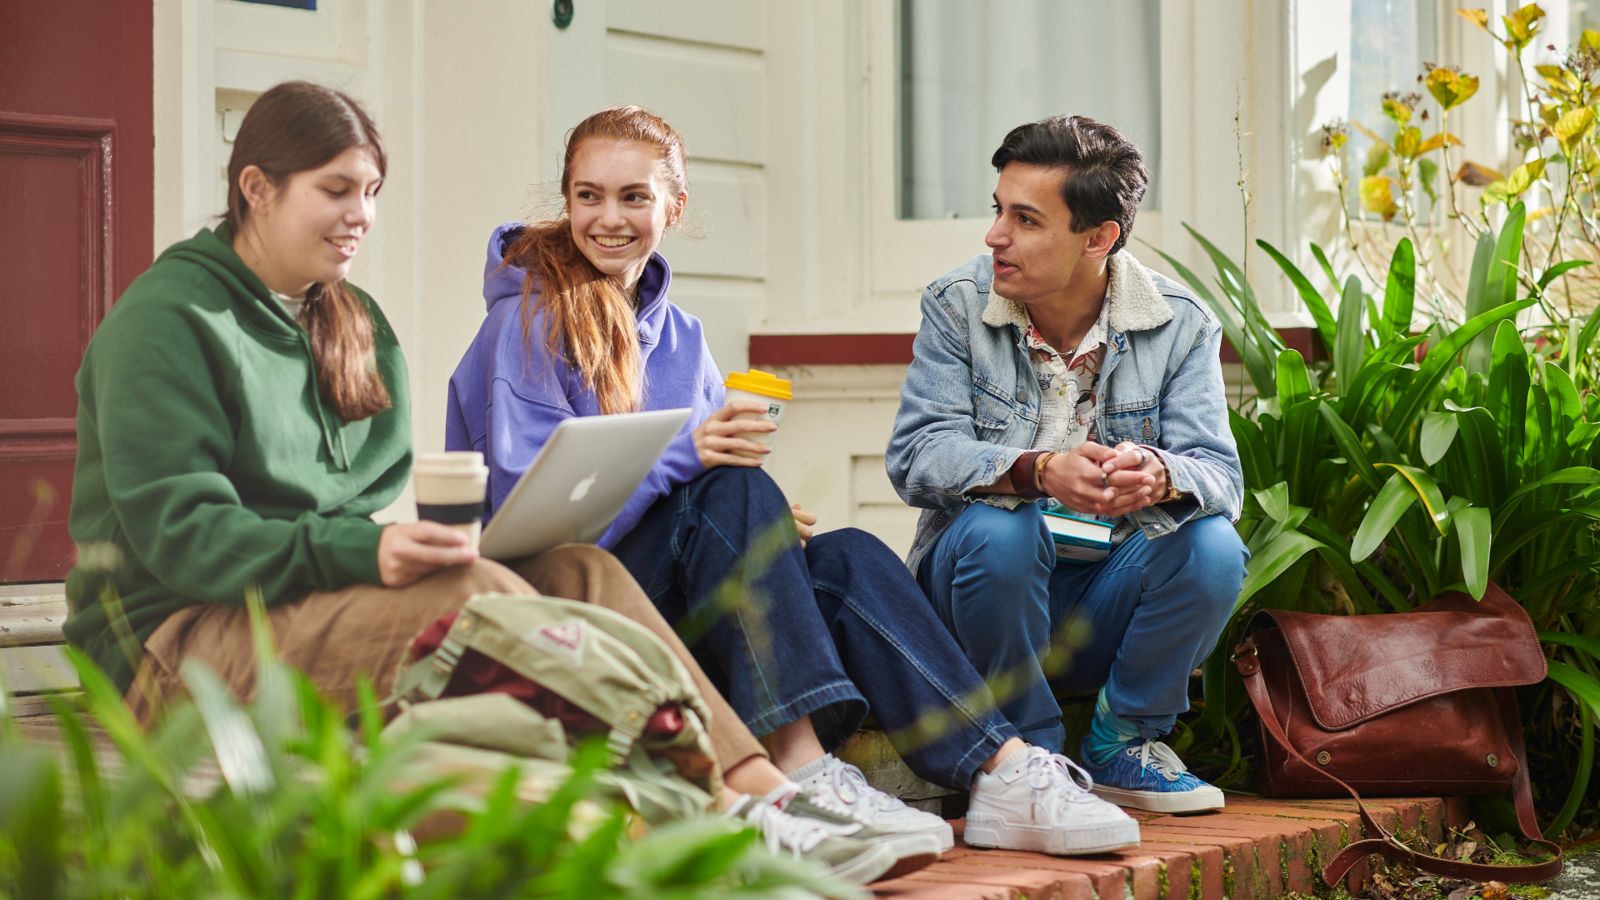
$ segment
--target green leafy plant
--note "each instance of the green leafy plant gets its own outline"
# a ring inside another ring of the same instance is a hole
[[[0,702],[0,896],[43,898],[602,896],[653,898],[860,895],[859,889],[824,876],[810,864],[768,854],[753,831],[714,814],[634,835],[632,815],[615,798],[597,790],[595,776],[608,757],[600,744],[577,749],[572,775],[539,804],[518,800],[518,772],[510,768],[485,791],[417,766],[420,735],[384,736],[372,691],[364,685],[358,731],[300,674],[259,652],[257,697],[241,706],[208,669],[188,665],[182,674],[193,701],[175,707],[149,735],[139,728],[114,687],[88,659],[69,650],[85,691],[86,712],[57,703],[60,750],[21,739]]]
[[[1530,612],[1550,655],[1550,678],[1525,710],[1536,772],[1557,798],[1552,834],[1570,824],[1588,795],[1600,701],[1600,401],[1591,365],[1598,319],[1592,316],[1553,336],[1544,329],[1518,330],[1518,313],[1536,305],[1552,274],[1526,294],[1516,272],[1523,253],[1524,207],[1514,203],[1501,227],[1478,236],[1461,324],[1442,321],[1413,334],[1417,258],[1407,238],[1397,244],[1380,292],[1370,293],[1355,275],[1340,282],[1322,249],[1312,247],[1329,285],[1326,295],[1277,248],[1257,242],[1288,278],[1316,324],[1315,335],[1329,359],[1309,362],[1270,326],[1239,265],[1191,229],[1216,268],[1209,285],[1169,255],[1166,259],[1219,316],[1256,395],[1230,414],[1248,489],[1240,530],[1252,553],[1234,624],[1262,606],[1353,614],[1404,610],[1442,591],[1458,588],[1480,598],[1490,580],[1503,585]],[[1180,742],[1239,774],[1239,742],[1230,722],[1244,702],[1220,652],[1207,663],[1204,711]]]

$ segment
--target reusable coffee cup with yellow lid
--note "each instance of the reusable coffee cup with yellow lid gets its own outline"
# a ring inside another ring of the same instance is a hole
[[[787,404],[793,397],[791,382],[762,370],[752,369],[748,372],[732,372],[725,379],[725,401],[742,400],[759,402],[767,405],[764,414],[740,413],[735,419],[764,419],[777,424],[781,419]],[[739,436],[771,447],[774,432],[748,432]]]
[[[473,548],[478,544],[487,486],[488,470],[481,453],[471,450],[419,454],[413,466],[413,480],[419,519],[437,522],[451,527],[467,535]]]

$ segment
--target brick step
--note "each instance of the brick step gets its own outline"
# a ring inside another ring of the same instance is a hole
[[[1310,894],[1320,886],[1320,863],[1360,833],[1359,819],[1353,802],[1329,800],[1281,800],[1229,794],[1224,811],[1191,816],[1176,816],[1128,810],[1140,820],[1142,844],[1131,851],[1066,858],[1016,851],[976,850],[962,843],[936,863],[911,875],[873,885],[877,897],[901,900],[954,900],[960,898],[1099,900],[1128,897],[1137,900],[1260,900],[1295,892]],[[1459,798],[1368,799],[1367,806],[1385,827],[1420,831],[1433,841],[1442,840],[1445,828],[1466,823],[1466,806]],[[1343,885],[1354,894],[1365,884],[1371,872],[1365,862],[1352,869]],[[959,837],[964,823],[954,822]]]

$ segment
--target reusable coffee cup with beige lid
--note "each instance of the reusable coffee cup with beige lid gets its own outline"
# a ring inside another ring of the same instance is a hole
[[[740,413],[735,419],[764,419],[777,424],[782,417],[787,404],[793,397],[791,382],[764,371],[752,369],[748,373],[734,372],[729,374],[725,381],[725,401],[745,400],[763,403],[766,407],[765,412],[760,414]],[[775,432],[745,432],[740,437],[770,446]]]
[[[478,544],[485,502],[488,472],[481,453],[472,451],[452,451],[420,454],[413,467],[413,481],[419,519],[441,523],[465,533],[474,549]]]

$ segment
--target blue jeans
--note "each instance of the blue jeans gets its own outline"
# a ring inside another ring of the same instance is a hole
[[[1242,583],[1247,552],[1230,522],[1219,515],[1190,520],[1173,533],[1153,540],[1136,531],[1096,563],[1058,562],[1038,505],[1025,504],[1012,511],[976,502],[966,508],[941,536],[922,564],[917,577],[938,614],[980,673],[989,679],[1000,709],[1028,741],[1060,752],[1065,738],[1055,691],[1092,693],[1104,685],[1111,711],[1137,725],[1145,738],[1169,733],[1178,714],[1188,709],[1188,675],[1212,650],[1230,616]]]
[[[613,550],[669,622],[673,623],[709,676],[749,728],[760,736],[808,715],[825,747],[831,749],[852,735],[870,710],[912,770],[931,781],[964,791],[981,764],[1017,731],[996,710],[986,685],[959,650],[899,558],[876,538],[853,527],[817,534],[802,550],[788,503],[774,481],[761,469],[718,467],[677,488],[654,505]]]

